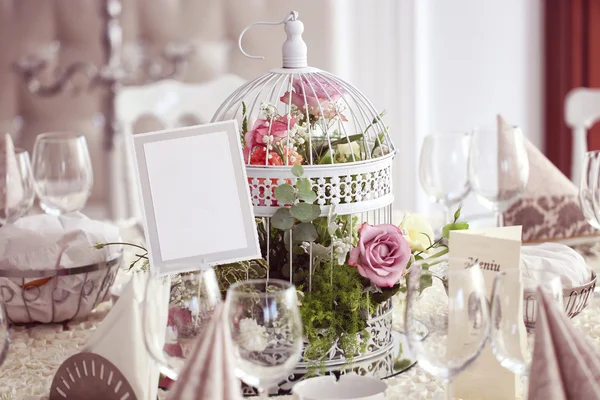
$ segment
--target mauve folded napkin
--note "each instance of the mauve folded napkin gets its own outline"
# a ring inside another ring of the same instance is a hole
[[[558,308],[551,296],[542,290],[538,289],[537,297],[538,301],[535,341],[529,379],[529,399],[536,400],[569,400],[600,399],[600,355],[597,348],[589,342],[587,338],[578,331],[563,311]]]
[[[168,400],[242,400],[240,381],[235,376],[232,344],[228,326],[225,317],[224,306],[220,305],[215,308],[212,318],[203,335],[199,339],[187,360],[183,370],[169,393]]]

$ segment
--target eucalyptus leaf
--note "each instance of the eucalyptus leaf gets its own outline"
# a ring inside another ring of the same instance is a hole
[[[292,238],[294,242],[314,242],[318,237],[317,229],[312,223],[306,222],[305,223],[301,223],[297,225],[293,228],[292,234]]]
[[[284,230],[288,230],[293,228],[295,221],[290,212],[290,209],[286,208],[279,208],[274,214],[271,218],[271,225],[277,229]]]
[[[275,197],[279,202],[281,204],[294,204],[296,199],[296,194],[294,189],[291,185],[287,184],[281,184],[276,188],[274,193]]]
[[[304,172],[304,168],[300,164],[296,164],[292,167],[291,171],[293,175],[299,178],[303,176]]]
[[[317,205],[305,203],[294,204],[290,209],[290,212],[292,216],[302,222],[311,222],[315,219],[320,216],[320,207]]]
[[[312,189],[312,183],[310,179],[306,178],[299,178],[296,183],[296,187],[298,190],[298,196],[299,200],[312,204],[317,199],[317,195]]]

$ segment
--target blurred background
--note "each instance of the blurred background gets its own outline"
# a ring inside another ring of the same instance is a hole
[[[498,113],[521,127],[525,135],[566,174],[570,175],[571,135],[564,122],[564,97],[572,87],[600,85],[600,38],[600,26],[592,20],[600,15],[600,2],[591,0],[445,0],[304,0],[43,0],[0,0],[0,130],[11,133],[17,146],[31,150],[36,136],[44,132],[66,130],[85,133],[91,150],[95,183],[89,204],[104,211],[119,187],[110,182],[112,159],[105,155],[122,144],[108,133],[123,131],[117,119],[116,98],[132,86],[142,86],[168,74],[174,62],[188,61],[178,77],[187,83],[209,83],[227,75],[249,80],[281,64],[281,45],[286,37],[281,27],[258,26],[248,32],[243,45],[250,54],[266,56],[264,60],[246,59],[237,48],[237,38],[244,27],[255,21],[280,21],[294,8],[304,23],[310,65],[336,74],[362,90],[378,109],[387,111],[386,118],[399,151],[395,161],[395,181],[396,209],[427,212],[433,207],[419,185],[418,174],[419,153],[423,137],[435,131],[465,130],[477,125],[492,126]],[[211,102],[215,110],[228,93],[207,90],[198,104]],[[81,61],[97,67],[98,72],[82,67],[67,77],[69,66]],[[140,79],[127,80],[110,74],[120,68]],[[466,211],[472,215],[484,209],[471,198]],[[137,131],[156,129],[156,121],[136,126]],[[591,148],[600,139],[591,134]]]

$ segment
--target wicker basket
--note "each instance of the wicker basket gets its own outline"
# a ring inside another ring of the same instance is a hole
[[[580,286],[563,290],[565,313],[571,318],[572,318],[579,314],[588,304],[590,296],[592,296],[596,285],[596,273],[592,271],[590,282]],[[523,312],[524,316],[525,324],[527,328],[534,328],[535,326],[537,306],[537,296],[536,292],[532,292],[524,291],[524,308]]]
[[[104,262],[78,267],[41,270],[0,270],[0,299],[4,304],[8,319],[15,324],[40,323],[59,323],[87,316],[98,304],[107,299],[122,261],[122,252],[115,257]]]

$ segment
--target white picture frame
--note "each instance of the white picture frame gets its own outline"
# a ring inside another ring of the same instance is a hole
[[[236,120],[132,135],[141,198],[147,249],[152,270],[160,275],[179,273],[203,269],[214,265],[259,258],[261,253]]]

